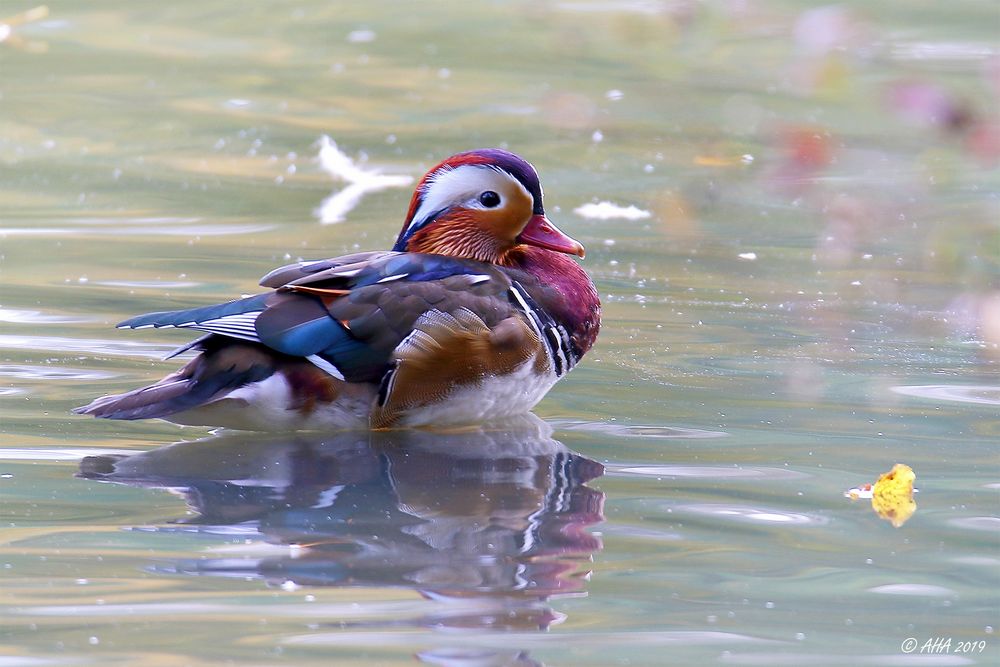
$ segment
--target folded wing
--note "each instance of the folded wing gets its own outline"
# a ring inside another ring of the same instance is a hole
[[[120,323],[121,328],[168,327],[189,328],[221,336],[258,343],[284,356],[304,357],[347,382],[379,382],[393,362],[393,351],[409,336],[422,316],[429,312],[473,314],[488,330],[511,315],[514,309],[509,296],[510,279],[496,267],[472,261],[427,254],[382,252],[357,254],[316,262],[304,262],[280,268],[264,277],[262,285],[276,287],[275,291],[221,304],[181,311],[150,313]]]

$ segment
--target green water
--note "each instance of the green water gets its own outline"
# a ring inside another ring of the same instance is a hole
[[[519,2],[473,3],[63,2],[0,39],[0,666],[141,664],[732,665],[983,665],[1000,663],[1000,418],[1000,253],[996,113],[1000,83],[997,8],[992,2],[854,3],[827,10],[801,3]],[[158,422],[111,422],[71,416],[72,406],[156,379],[177,366],[159,357],[189,336],[167,331],[116,332],[113,324],[136,313],[212,303],[255,291],[257,278],[279,264],[390,246],[410,199],[407,187],[370,192],[337,224],[321,225],[314,212],[342,184],[324,173],[315,160],[321,135],[329,135],[363,167],[416,177],[454,151],[500,144],[523,155],[539,168],[550,218],[588,247],[586,261],[605,303],[599,345],[535,410],[540,418],[480,434],[327,434],[286,438],[220,434]],[[917,511],[898,529],[843,493],[885,473],[898,461],[915,470]],[[573,212],[598,199],[648,212],[648,218],[602,220]],[[0,20],[33,5],[4,0]],[[952,639],[933,654],[919,648],[933,638]]]

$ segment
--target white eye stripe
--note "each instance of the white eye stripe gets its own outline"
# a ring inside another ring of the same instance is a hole
[[[488,210],[479,200],[479,195],[486,190],[497,192],[501,197],[501,206],[506,199],[501,192],[503,184],[510,183],[521,190],[530,201],[531,196],[525,187],[514,177],[504,170],[492,165],[461,165],[455,168],[442,169],[428,179],[422,187],[422,201],[407,229],[408,232],[424,223],[428,217],[452,206],[460,204],[467,208]],[[504,179],[503,183],[496,182],[498,177]]]

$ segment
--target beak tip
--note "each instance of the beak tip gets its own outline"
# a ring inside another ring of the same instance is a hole
[[[577,256],[581,258],[585,257],[585,251],[583,245],[562,232],[542,214],[536,214],[531,217],[527,224],[517,237],[516,242],[532,245],[553,251]]]

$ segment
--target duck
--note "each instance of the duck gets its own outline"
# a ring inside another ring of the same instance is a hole
[[[214,305],[139,315],[117,325],[123,329],[180,328],[203,334],[165,357],[196,353],[184,366],[153,384],[120,394],[101,397],[73,412],[100,418],[126,420],[157,418],[184,425],[263,431],[448,427],[485,423],[530,411],[593,347],[601,326],[601,305],[596,286],[577,260],[585,258],[584,246],[563,232],[545,214],[542,189],[536,169],[520,156],[497,147],[456,153],[433,167],[417,183],[401,230],[391,250],[360,252],[329,259],[296,262],[267,273],[259,283],[269,291]]]

